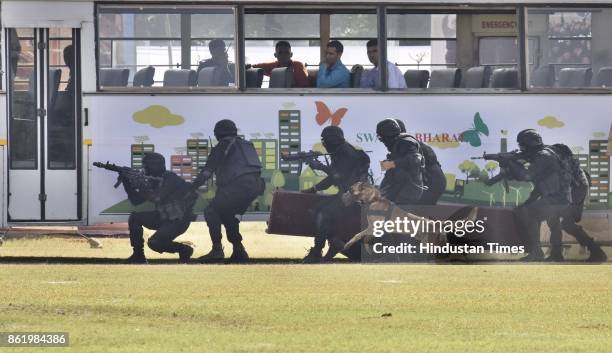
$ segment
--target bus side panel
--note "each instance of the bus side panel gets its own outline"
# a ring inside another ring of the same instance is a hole
[[[342,128],[348,141],[370,152],[371,166],[376,183],[380,183],[382,176],[378,165],[387,153],[383,145],[376,140],[375,127],[377,122],[385,118],[398,118],[404,121],[410,134],[434,147],[449,182],[443,201],[455,203],[513,207],[525,200],[533,187],[527,183],[512,183],[508,194],[500,184],[488,187],[483,182],[500,171],[497,164],[469,158],[481,154],[516,149],[515,139],[518,132],[527,128],[538,129],[546,144],[565,143],[584,161],[584,168],[590,168],[595,187],[589,196],[588,207],[610,214],[609,158],[606,154],[612,96],[528,95],[491,95],[455,96],[450,95],[344,96],[221,96],[97,96],[90,96],[90,118],[93,145],[90,151],[90,161],[111,161],[117,164],[138,166],[143,152],[154,151],[166,156],[167,166],[189,181],[195,174],[194,168],[204,162],[210,147],[213,127],[216,121],[226,118],[233,119],[239,127],[239,133],[256,145],[264,166],[263,175],[267,183],[266,193],[252,206],[254,211],[268,211],[273,191],[277,189],[298,190],[312,185],[323,178],[305,167],[299,176],[295,165],[286,165],[279,160],[279,151],[320,150],[320,134],[323,127],[333,124]],[[111,188],[117,176],[95,167],[90,174],[90,219],[93,223],[126,218],[132,209],[123,190]],[[213,188],[202,196],[197,208],[198,213],[215,192]]]

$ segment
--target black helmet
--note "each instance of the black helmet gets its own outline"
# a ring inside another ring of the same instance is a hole
[[[394,119],[388,118],[381,121],[377,124],[376,131],[377,136],[381,139],[392,138],[396,137],[402,132],[399,123]]]
[[[399,119],[394,119],[400,128],[401,133],[406,133],[406,129],[405,125],[403,121]]]
[[[536,130],[532,129],[526,129],[518,133],[517,138],[517,142],[521,148],[521,150],[534,148],[538,148],[543,146],[543,142],[541,137]]]
[[[225,137],[232,136],[236,136],[237,134],[237,128],[235,124],[232,120],[226,119],[225,119],[218,121],[215,125],[214,130],[214,134],[218,141],[219,140]]]
[[[344,143],[345,141],[343,130],[339,127],[335,126],[329,126],[324,128],[321,134],[322,143],[328,152],[333,153],[337,147]]]
[[[343,131],[340,127],[334,126],[329,126],[324,128],[321,134],[321,137],[324,141],[332,143],[340,143],[344,142],[344,135]]]
[[[166,170],[165,162],[165,158],[159,153],[150,152],[145,154],[142,160],[143,165],[144,169],[146,175],[157,176],[161,176]]]

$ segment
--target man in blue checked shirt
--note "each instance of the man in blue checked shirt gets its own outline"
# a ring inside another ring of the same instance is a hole
[[[350,72],[340,60],[343,52],[343,47],[342,43],[336,40],[328,42],[326,49],[325,63],[320,64],[319,71],[317,78],[317,88],[350,88]]]

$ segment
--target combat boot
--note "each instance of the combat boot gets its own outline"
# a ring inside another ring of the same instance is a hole
[[[132,255],[123,261],[123,263],[128,264],[147,264],[147,260],[144,254],[144,250],[140,249],[141,250],[134,250]]]
[[[604,252],[602,248],[593,242],[593,245],[589,245],[588,247],[590,254],[590,256],[585,260],[588,262],[599,263],[608,261],[607,260],[607,256],[605,252]]]
[[[194,251],[192,247],[185,245],[185,246],[181,248],[178,252],[179,256],[179,262],[182,263],[188,263]]]
[[[244,263],[248,261],[249,257],[247,252],[242,243],[237,243],[233,245],[233,251],[229,259],[228,258],[228,263]]]
[[[305,264],[309,264],[320,263],[322,260],[322,250],[319,248],[312,247],[304,258],[303,257],[302,263]]]
[[[329,247],[327,252],[323,258],[322,261],[324,262],[328,262],[332,261],[335,256],[344,248],[344,243],[340,241],[336,238],[332,238],[329,242]]]
[[[223,262],[224,258],[224,254],[223,247],[221,246],[213,246],[213,247],[210,252],[205,255],[202,256],[197,259],[199,263],[216,263]]]
[[[547,262],[562,262],[565,260],[562,254],[560,253],[552,253],[542,261]]]
[[[536,262],[541,261],[544,259],[544,255],[541,249],[538,246],[537,250],[535,250],[531,252],[526,256],[520,259],[520,261],[525,262]]]

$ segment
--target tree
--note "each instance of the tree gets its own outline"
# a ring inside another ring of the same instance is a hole
[[[285,184],[285,178],[281,170],[277,169],[272,173],[271,180],[270,184],[276,189],[282,188]]]
[[[488,172],[491,178],[493,177],[493,174],[498,167],[498,163],[495,161],[490,161],[485,164],[484,169],[485,170]]]
[[[460,171],[466,175],[466,185],[469,181],[470,173],[475,169],[479,169],[478,167],[473,161],[469,160],[464,160],[458,167]]]

